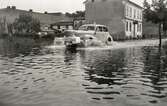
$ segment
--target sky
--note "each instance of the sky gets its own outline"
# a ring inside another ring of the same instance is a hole
[[[83,2],[86,0],[0,0],[0,8],[4,8],[8,6],[16,6],[16,8],[25,10],[34,9],[32,10],[38,12],[42,12],[46,11],[51,13],[52,12],[64,12],[62,13],[69,12],[71,13],[79,10],[84,10],[85,8]],[[140,4],[138,5],[142,5],[143,0],[132,0],[130,1],[135,1],[133,2]]]

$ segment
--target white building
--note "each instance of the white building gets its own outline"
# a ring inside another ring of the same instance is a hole
[[[127,0],[89,0],[85,1],[86,14],[85,15],[86,21],[89,23],[94,23],[101,24],[105,25],[109,27],[110,32],[115,40],[120,39],[134,38],[141,37],[142,35],[142,7],[135,3],[131,1]]]

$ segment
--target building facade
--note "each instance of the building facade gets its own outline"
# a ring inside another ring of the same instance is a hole
[[[142,35],[142,13],[142,7],[138,5],[131,1],[127,0],[88,0],[84,2],[85,4],[86,11],[85,16],[87,23],[91,23],[102,24],[108,26],[109,30],[111,34],[115,40],[119,39],[136,38],[141,37]]]

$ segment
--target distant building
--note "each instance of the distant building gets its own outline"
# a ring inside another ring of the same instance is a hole
[[[74,25],[73,21],[62,21],[58,22],[51,24],[51,27],[54,29],[65,30],[69,29],[67,30],[73,30],[74,29]]]
[[[134,38],[141,37],[142,35],[142,7],[128,0],[87,0],[83,3],[85,3],[86,12],[85,17],[87,22],[90,23],[102,24],[108,26],[109,28],[109,30],[112,35],[114,39],[121,39]]]
[[[32,15],[32,16],[40,21],[42,28],[42,29],[46,29],[48,27],[52,24],[62,21],[71,21],[72,19],[68,17],[63,14],[57,13],[49,13],[45,11],[44,13],[33,12],[33,11],[31,8],[29,11],[17,9],[15,6],[10,7],[9,5],[7,8],[0,9],[0,19],[5,19],[6,21],[6,23],[12,23],[14,22],[16,18],[18,18],[20,14],[28,14]]]

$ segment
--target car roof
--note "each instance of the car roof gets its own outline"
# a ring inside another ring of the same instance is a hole
[[[95,26],[98,27],[96,26],[107,27],[105,25],[95,24],[86,24],[81,26]]]

